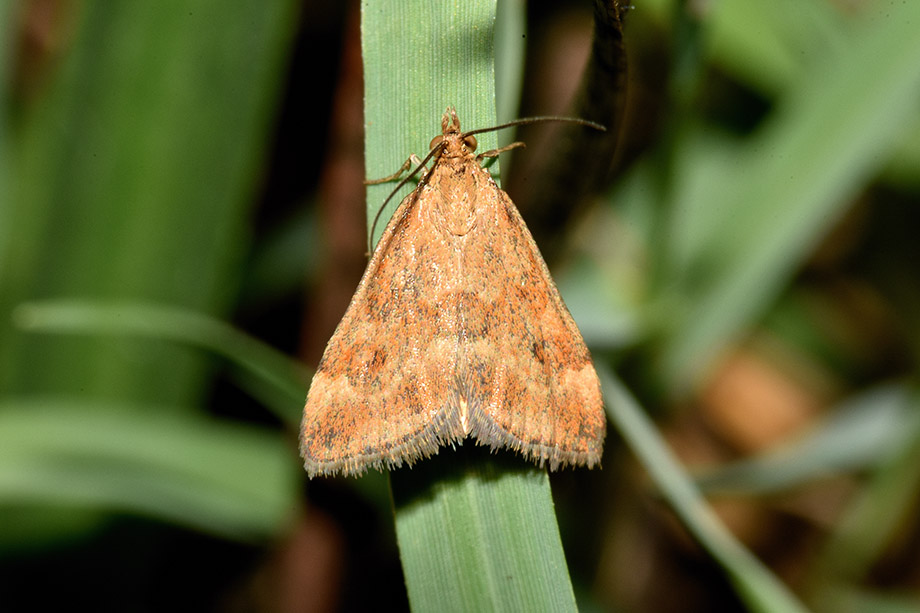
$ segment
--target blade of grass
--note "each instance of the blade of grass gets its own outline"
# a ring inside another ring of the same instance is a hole
[[[0,499],[6,509],[37,504],[82,508],[98,508],[143,514],[227,538],[259,539],[280,533],[296,510],[298,479],[292,451],[278,434],[218,422],[152,406],[126,408],[108,405],[77,403],[71,400],[30,400],[6,400],[0,404]],[[3,532],[18,530],[14,524],[0,527],[0,542],[6,542]]]
[[[138,438],[127,426],[110,428],[82,414],[108,398],[110,411],[145,411],[153,404],[165,411],[189,410],[207,389],[206,361],[188,350],[163,343],[136,343],[134,339],[68,338],[25,334],[10,323],[13,308],[27,299],[74,294],[108,300],[159,300],[210,313],[223,311],[234,292],[233,266],[246,248],[247,209],[260,172],[258,166],[272,117],[286,46],[295,29],[295,0],[229,3],[205,0],[184,8],[175,3],[53,3],[40,7],[41,24],[52,23],[37,53],[44,53],[40,84],[19,97],[14,113],[0,112],[0,166],[8,167],[10,183],[0,195],[0,395],[62,395],[70,414],[59,417],[77,433],[82,418],[100,427],[88,436],[102,448],[118,443],[105,437]],[[180,467],[166,472],[175,482],[150,477],[163,496],[157,500],[136,498],[145,482],[104,463],[98,476],[79,472],[81,466],[50,466],[51,458],[25,453],[5,476],[18,486],[49,494],[47,502],[4,512],[1,522],[15,515],[30,522],[23,532],[44,543],[88,533],[106,517],[100,507],[62,510],[53,494],[58,487],[77,499],[94,495],[96,482],[116,507],[132,498],[152,514],[208,529],[185,508],[189,482]],[[261,498],[241,492],[235,500],[214,492],[223,510],[215,516],[201,499],[202,517],[213,517],[217,530],[236,530],[277,505],[267,500],[264,511],[251,508]],[[2,2],[4,16],[35,9],[33,4]],[[180,426],[172,433],[193,450],[205,437],[183,438]],[[23,25],[16,19],[0,19],[7,34]],[[6,36],[0,54],[10,53],[16,36]],[[180,455],[191,470],[198,460],[191,451]],[[0,408],[14,410],[20,405],[9,399]],[[276,474],[274,467],[255,461],[254,465]],[[28,439],[42,446],[41,431]],[[105,482],[106,473],[123,478]],[[0,77],[0,89],[12,82]],[[45,423],[36,413],[37,427]]]
[[[411,477],[393,475],[391,481],[397,512],[397,535],[413,610],[477,611],[486,610],[521,611],[574,611],[575,605],[558,530],[546,472],[527,465],[511,453],[493,454],[471,442],[457,450],[442,450],[439,455],[413,468]]]
[[[418,4],[382,1],[362,3],[362,42],[365,70],[366,171],[369,179],[391,175],[413,153],[424,157],[432,138],[440,133],[440,118],[448,105],[455,106],[463,128],[470,129],[496,125],[492,45],[495,11],[495,0],[484,0],[456,6],[424,7]],[[367,186],[367,219],[374,219],[381,204],[393,189],[393,184]],[[387,206],[376,229],[375,243],[392,213],[411,188],[407,185]],[[479,150],[483,151],[497,147],[496,133],[485,133],[479,140]]]
[[[286,46],[295,29],[294,0],[231,3],[206,0],[186,9],[172,3],[76,3],[67,14],[60,54],[44,88],[17,114],[13,141],[15,178],[7,249],[1,256],[6,266],[0,298],[0,389],[20,393],[53,391],[126,400],[124,407],[139,399],[179,406],[192,406],[205,387],[201,359],[169,345],[138,348],[115,339],[27,337],[9,326],[9,314],[17,303],[40,297],[74,295],[111,299],[158,300],[212,313],[223,311],[234,292],[233,266],[246,248],[247,209],[259,175],[258,167],[270,124]]]
[[[241,380],[242,384],[276,413],[287,424],[298,426],[301,418],[300,408],[306,395],[306,383],[309,379],[309,373],[295,361],[265,344],[237,330],[225,322],[187,309],[151,304],[129,303],[108,303],[92,301],[61,300],[21,304],[14,312],[14,321],[25,330],[48,333],[131,336],[178,342],[198,346],[225,358],[252,376]]]
[[[869,390],[833,409],[829,418],[808,434],[756,457],[731,463],[700,474],[696,480],[698,487],[708,494],[720,495],[745,494],[762,494],[785,490],[814,480],[845,471],[863,470],[888,461],[893,450],[902,448],[906,439],[919,429],[920,422],[909,404],[910,390],[902,383]]]
[[[523,72],[521,68],[524,64],[526,50],[524,42],[526,35],[526,3],[522,0],[504,0],[497,5],[495,43],[495,75],[497,123],[506,123],[516,119],[523,82]],[[512,142],[513,131],[508,130],[498,134],[499,146],[504,146]]]
[[[767,306],[804,257],[845,209],[853,193],[883,166],[900,129],[916,115],[915,102],[920,86],[920,40],[913,26],[920,21],[920,3],[887,4],[852,30],[848,44],[838,53],[827,55],[825,62],[815,62],[808,74],[803,75],[766,127],[748,141],[720,173],[722,180],[714,181],[693,196],[705,205],[683,203],[688,209],[705,211],[711,218],[708,233],[675,252],[671,277],[681,283],[669,305],[690,304],[678,317],[669,309],[664,360],[666,376],[679,384],[691,383],[740,329]],[[672,226],[680,242],[681,223]]]
[[[448,463],[442,470],[422,470],[439,464],[435,461],[420,462],[416,468],[391,472],[396,528],[410,602],[414,610],[497,610],[570,611],[576,607],[553,512],[547,477],[529,470],[493,468],[488,457],[477,456],[458,473],[448,472],[456,456],[443,452],[438,458]],[[496,125],[493,59],[495,0],[478,0],[460,3],[432,3],[392,0],[362,3],[362,39],[365,74],[366,167],[369,179],[389,175],[412,153],[426,154],[431,138],[440,133],[440,118],[447,105],[455,105],[464,129]],[[368,219],[372,219],[393,185],[368,188]],[[496,147],[495,133],[482,134],[480,151]],[[381,219],[388,219],[398,202],[397,197]]]
[[[837,523],[836,529],[820,554],[813,572],[822,578],[830,578],[834,581],[858,582],[866,575],[898,531],[915,513],[917,496],[920,491],[920,418],[917,410],[920,405],[920,397],[914,389],[906,400],[913,411],[909,418],[902,424],[908,439],[892,449],[891,457],[873,473],[867,485]]]
[[[733,76],[766,94],[772,94],[784,88],[805,70],[814,52],[820,54],[820,49],[829,44],[846,43],[844,31],[830,26],[836,20],[842,20],[843,11],[826,3],[804,3],[797,0],[778,0],[768,3],[759,3],[746,0],[721,0],[720,2],[704,5],[690,5],[690,9],[701,14],[706,21],[708,55],[712,62]],[[649,14],[657,23],[664,24],[672,18],[676,0],[646,0],[636,8]]]
[[[851,585],[833,584],[822,590],[815,600],[822,611],[832,611],[836,613],[917,613],[920,609],[920,598],[914,593],[881,592],[876,590],[870,590],[855,588]]]
[[[841,27],[845,13],[829,3],[799,2],[795,0],[781,0],[770,3],[752,3],[746,0],[724,0],[711,13],[711,54],[714,62],[742,80],[766,93],[774,93],[805,72],[812,61],[819,57],[830,46],[840,47],[847,44],[846,28]]]
[[[776,578],[765,566],[732,536],[705,501],[677,460],[666,446],[643,410],[623,385],[609,369],[600,364],[598,370],[607,403],[608,414],[632,450],[649,473],[652,479],[688,530],[722,566],[742,599],[751,610],[766,613],[793,613],[807,611],[804,607],[780,580]]]

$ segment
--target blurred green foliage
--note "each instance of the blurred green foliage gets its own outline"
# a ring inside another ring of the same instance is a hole
[[[298,474],[289,445],[276,431],[211,422],[200,415],[213,367],[206,354],[168,341],[194,335],[194,325],[179,319],[155,338],[87,333],[85,326],[77,336],[33,333],[18,307],[27,300],[73,298],[97,302],[157,302],[215,316],[225,316],[234,305],[240,262],[249,249],[247,226],[294,29],[295,4],[287,1],[238,3],[62,3],[45,13],[34,3],[4,3],[4,88],[14,84],[10,53],[19,50],[16,90],[3,90],[2,155],[2,185],[0,259],[0,416],[2,428],[0,553],[25,546],[23,534],[40,543],[107,522],[107,510],[138,512],[226,537],[265,539],[290,522]],[[130,311],[89,308],[96,318],[116,327],[130,324]],[[56,509],[58,514],[31,512],[37,505]],[[155,326],[156,313],[144,313],[141,319]],[[52,315],[53,327],[68,319]]]
[[[718,522],[697,492],[763,503],[845,473],[852,493],[809,533],[814,545],[783,570],[804,602],[819,611],[917,610],[918,602],[899,593],[915,583],[917,556],[902,549],[919,535],[920,424],[915,383],[920,343],[919,227],[920,157],[920,3],[879,1],[642,0],[625,16],[635,98],[628,114],[619,175],[586,224],[576,228],[556,280],[604,371],[612,365],[649,410],[666,419],[689,409],[730,351],[768,334],[803,359],[834,380],[834,394],[810,428],[777,448],[703,471],[693,485],[623,385],[607,377],[611,418],[647,468],[655,487],[726,570],[745,608],[782,611],[785,589]],[[297,290],[303,269],[317,276],[315,219],[307,214],[275,236],[255,233],[251,223],[271,161],[269,147],[289,80],[310,80],[311,74],[287,74],[300,24],[296,2],[64,2],[46,14],[39,3],[0,1],[0,452],[0,565],[11,571],[23,561],[41,575],[43,554],[98,547],[126,515],[265,549],[289,535],[302,503],[294,434],[307,377],[291,360],[224,323],[244,306]],[[597,549],[616,536],[607,517],[647,492],[615,483],[631,466],[611,435],[603,474],[594,473],[576,525],[561,527],[580,605],[611,606],[606,576],[629,574],[629,563],[606,571]],[[436,128],[444,91],[415,92],[392,75],[414,58],[381,57],[366,81],[370,92],[395,87],[414,104],[391,126],[399,135],[379,145],[369,176],[388,175],[409,152],[421,153]],[[521,65],[524,10],[517,4],[504,6],[498,43],[500,119],[512,113]],[[229,420],[213,397],[215,375],[226,373],[272,414],[283,428]],[[468,492],[472,505],[487,507],[464,517],[488,521],[495,489]],[[367,111],[383,122],[394,100],[375,93]],[[466,125],[495,117],[491,93],[485,106],[462,116]],[[453,74],[467,69],[462,49],[448,54]],[[481,91],[461,81],[455,94],[471,102]],[[866,297],[872,308],[853,314],[851,296]],[[580,531],[591,536],[578,549],[564,539]],[[137,545],[145,528],[134,528],[124,551]],[[381,202],[385,187],[370,191],[369,207]],[[884,583],[875,574],[898,566]],[[555,549],[553,529],[541,544]],[[530,491],[546,492],[545,478]]]

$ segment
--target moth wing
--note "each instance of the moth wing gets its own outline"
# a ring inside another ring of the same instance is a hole
[[[562,465],[596,465],[600,460],[606,424],[599,381],[582,338],[555,285],[526,225],[508,196],[489,179],[481,179],[476,227],[470,232],[470,243],[464,248],[463,265],[468,291],[464,294],[461,372],[464,380],[462,394],[471,408],[472,433],[482,445],[511,447],[531,459],[554,469]]]
[[[345,314],[327,346],[309,390],[302,425],[301,450],[308,474],[361,474],[368,468],[391,468],[437,452],[439,445],[463,436],[457,411],[458,401],[452,379],[444,375],[455,371],[458,354],[457,307],[449,308],[431,288],[443,287],[443,278],[455,275],[455,265],[443,238],[430,230],[431,207],[419,198],[420,188],[408,196],[400,205],[386,229]]]

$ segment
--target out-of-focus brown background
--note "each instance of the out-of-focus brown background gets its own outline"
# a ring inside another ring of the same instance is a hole
[[[95,3],[72,0],[0,1],[0,602],[11,611],[82,605],[99,609],[336,610],[407,608],[384,476],[304,482],[296,447],[297,416],[309,378],[283,361],[182,312],[215,316],[312,368],[348,302],[366,263],[361,58],[358,2]],[[601,368],[615,370],[658,423],[661,435],[692,473],[732,533],[816,611],[919,610],[920,419],[916,390],[920,326],[920,148],[920,52],[898,38],[915,8],[879,0],[639,1],[623,13],[628,85],[618,148],[606,182],[558,226],[532,225],[568,304]],[[586,610],[641,611],[745,610],[722,571],[683,528],[611,425],[602,471],[569,471],[551,477],[560,528],[579,605]],[[526,57],[519,115],[567,114],[591,49],[591,2],[527,2]],[[541,219],[534,169],[553,161],[553,130],[538,126],[523,134],[529,148],[511,155],[504,184],[527,221]],[[232,365],[243,354],[273,372],[282,383],[266,387]]]

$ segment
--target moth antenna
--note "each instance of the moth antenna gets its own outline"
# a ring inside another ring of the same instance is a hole
[[[369,255],[373,253],[374,247],[372,243],[377,224],[386,206],[400,189],[412,179],[425,165],[434,155],[444,148],[445,143],[441,142],[429,151],[427,155],[408,175],[401,180],[380,206],[373,221],[370,234],[368,238]]]
[[[545,122],[566,122],[593,128],[603,132],[607,130],[604,125],[589,120],[560,116],[534,116],[536,117],[523,118],[495,126],[478,129],[462,133],[463,137],[494,131],[516,126]]]

